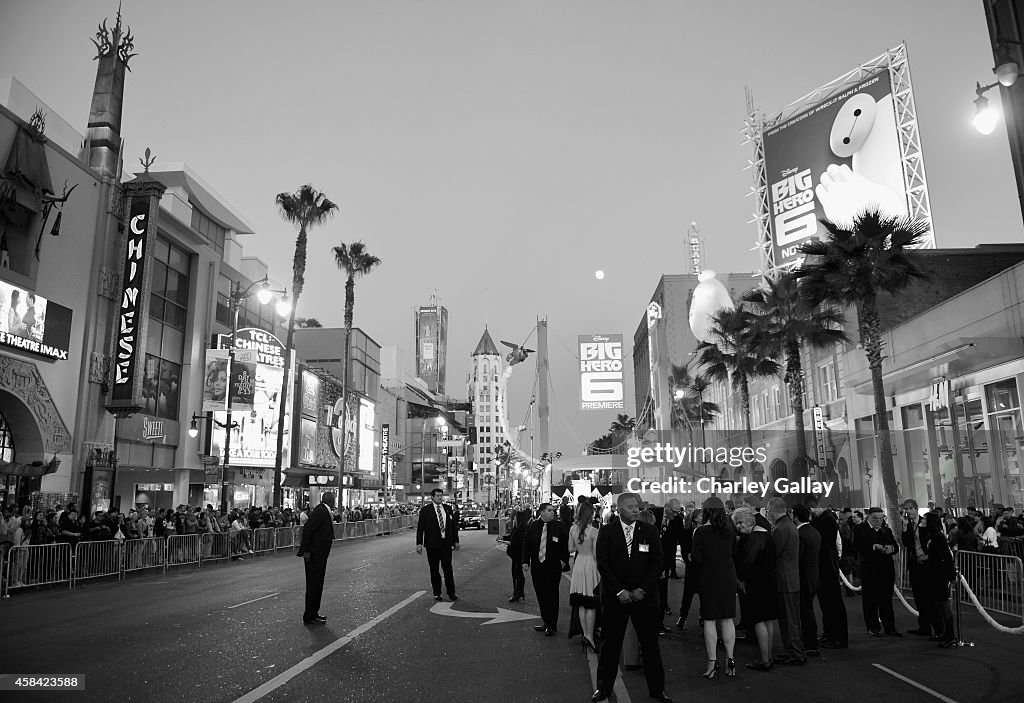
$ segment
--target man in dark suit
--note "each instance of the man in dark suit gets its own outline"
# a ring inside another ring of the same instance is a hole
[[[322,496],[322,501],[312,512],[303,527],[300,544],[297,555],[303,558],[306,578],[305,603],[303,622],[308,625],[326,623],[326,618],[319,614],[327,562],[334,539],[333,520],[333,510],[335,503],[335,493],[325,492]]]
[[[449,506],[444,503],[444,490],[435,487],[431,492],[431,503],[422,507],[419,513],[416,538],[416,553],[421,554],[426,546],[433,595],[436,601],[442,601],[441,590],[441,576],[439,568],[443,570],[446,589],[451,602],[457,600],[452,564],[452,552],[459,549],[458,525]]]
[[[854,543],[858,556],[858,566],[861,580],[863,617],[870,634],[876,637],[882,636],[882,627],[888,636],[903,637],[902,633],[896,630],[892,601],[895,578],[894,555],[900,550],[895,538],[889,527],[885,525],[884,511],[879,506],[868,509],[866,520],[854,529]]]
[[[599,531],[595,549],[597,565],[601,578],[600,590],[605,641],[601,651],[597,671],[597,688],[592,697],[593,702],[606,701],[615,683],[626,625],[631,621],[637,632],[650,697],[663,703],[671,703],[671,699],[664,690],[664,671],[658,639],[658,630],[662,606],[658,593],[658,579],[664,568],[661,538],[656,528],[638,520],[640,497],[633,493],[623,493],[618,498],[618,517],[614,517]]]
[[[559,511],[559,519],[565,526],[568,530],[572,525],[574,521],[574,513],[573,506],[568,496],[563,497]]]
[[[904,517],[901,537],[909,579],[918,615],[918,627],[907,633],[929,637],[941,634],[943,627],[941,623],[933,621],[928,593],[929,589],[928,579],[927,550],[929,535],[920,515],[917,501],[908,498],[903,504]]]
[[[542,503],[538,510],[538,518],[529,524],[523,546],[522,560],[523,570],[530,572],[542,618],[543,624],[533,629],[552,637],[557,630],[557,623],[559,607],[559,588],[563,571],[567,571],[569,562],[568,541],[568,530],[560,520],[556,520],[555,509],[550,503]]]
[[[801,637],[806,656],[819,656],[817,623],[813,605],[815,596],[820,587],[820,575],[819,566],[821,546],[821,535],[810,522],[811,514],[810,509],[801,503],[792,508],[794,523],[797,527],[799,540],[800,604]]]
[[[784,649],[783,655],[775,658],[775,662],[793,665],[803,665],[806,661],[806,655],[797,642],[801,635],[800,610],[800,583],[799,536],[796,527],[788,515],[787,505],[782,498],[775,497],[769,500],[767,506],[767,519],[772,525],[772,539],[776,553],[775,579],[779,609],[779,629]]]
[[[820,647],[828,649],[845,649],[848,645],[848,622],[839,578],[842,540],[839,534],[839,521],[833,510],[818,508],[816,499],[812,498],[809,504],[812,514],[811,523],[821,536],[821,548],[819,554],[819,569],[820,585],[817,595],[822,615],[822,637],[819,641]]]
[[[665,514],[667,521],[667,526],[663,524],[662,528],[663,534],[664,559],[669,578],[676,579],[682,578],[677,574],[676,557],[677,551],[682,539],[685,523],[682,508],[678,499],[670,499],[666,505]]]

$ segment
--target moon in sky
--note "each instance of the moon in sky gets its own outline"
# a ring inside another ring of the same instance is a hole
[[[603,271],[598,269],[595,273],[595,275],[596,279],[601,280],[603,279],[605,275]]]

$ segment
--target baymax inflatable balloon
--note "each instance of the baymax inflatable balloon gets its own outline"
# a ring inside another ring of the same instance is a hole
[[[693,293],[689,314],[689,325],[695,337],[702,342],[711,342],[710,328],[712,324],[712,316],[722,309],[732,310],[735,306],[725,286],[717,280],[715,272],[710,270],[705,270],[698,275],[698,284]]]

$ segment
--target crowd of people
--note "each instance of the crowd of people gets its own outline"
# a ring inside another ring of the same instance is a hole
[[[905,566],[918,616],[917,627],[906,631],[948,649],[958,644],[950,604],[956,551],[1007,552],[1007,538],[1024,535],[1024,520],[1013,509],[996,504],[985,515],[971,506],[959,518],[931,505],[923,512],[913,499],[900,505],[900,524],[892,530],[881,507],[863,511],[820,506],[815,495],[791,507],[780,497],[766,501],[722,500],[712,495],[700,507],[670,499],[662,507],[640,502],[635,521],[650,525],[658,536],[658,620],[651,628],[657,637],[671,634],[663,619],[673,612],[667,596],[670,579],[684,580],[676,628],[684,631],[695,596],[708,663],[700,675],[711,678],[737,675],[734,650],[737,639],[755,645],[758,653],[745,668],[766,673],[778,665],[801,666],[824,649],[847,649],[850,643],[848,614],[843,595],[860,597],[860,616],[870,637],[904,637],[896,627],[893,598],[898,567]],[[537,569],[547,561],[550,573],[559,575],[562,558],[570,572],[570,638],[580,633],[583,647],[599,654],[609,646],[608,602],[601,598],[602,585],[610,576],[608,557],[601,554],[602,535],[630,534],[622,505],[602,505],[596,498],[582,497],[577,504],[565,499],[559,507],[545,503],[536,512],[517,505],[506,512],[507,552],[512,562],[512,603],[526,599],[525,570],[531,572],[544,623],[535,628],[548,636],[557,631],[557,597]],[[632,615],[637,634],[624,633],[625,643],[612,642],[616,658],[623,647],[625,669],[646,667],[651,687],[662,684],[661,663],[648,661],[655,654],[637,608]],[[610,681],[602,681],[600,664],[594,701],[605,700]],[[646,588],[641,599],[625,593],[625,605],[651,598]],[[854,590],[842,586],[841,571]],[[655,551],[642,542],[641,552]],[[623,638],[616,625],[613,638]],[[558,545],[568,542],[564,556]]]
[[[173,562],[192,562],[200,555],[209,559],[217,541],[212,535],[227,534],[227,545],[220,548],[229,550],[231,560],[243,560],[257,551],[253,536],[258,529],[302,526],[308,518],[311,509],[308,504],[301,510],[276,507],[233,508],[224,513],[209,503],[206,507],[181,505],[174,509],[151,509],[145,505],[122,512],[95,510],[90,517],[80,513],[77,504],[70,503],[59,510],[33,510],[27,504],[19,511],[9,505],[3,507],[0,522],[0,574],[6,573],[6,564],[13,547],[62,543],[69,544],[73,553],[79,542],[103,542],[114,541],[129,544],[128,569],[163,563],[164,553],[154,540],[165,540],[175,535],[202,535],[198,548],[190,544],[174,544]],[[333,520],[337,523],[371,520],[413,514],[417,508],[406,503],[386,506],[355,506],[333,511]],[[18,587],[46,580],[22,555],[11,564],[10,587]]]

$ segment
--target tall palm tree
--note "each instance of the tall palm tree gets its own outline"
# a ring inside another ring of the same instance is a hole
[[[350,335],[353,324],[354,306],[354,288],[356,279],[370,273],[381,264],[381,260],[367,251],[363,242],[358,241],[348,245],[342,243],[338,246],[332,247],[337,266],[346,272],[344,320],[345,336],[342,397],[344,398],[342,417],[342,428],[346,427],[348,402],[347,386],[350,357]],[[348,449],[345,445],[346,432],[342,432],[341,463],[343,472]]]
[[[304,279],[307,257],[307,241],[308,231],[322,224],[336,213],[338,206],[310,184],[305,184],[294,193],[280,193],[275,196],[275,202],[282,218],[298,228],[293,259],[292,305],[289,316],[285,349],[292,349],[297,307],[304,285]],[[279,405],[278,432],[273,485],[273,502],[280,507],[282,494],[281,477],[290,365],[286,364],[284,369],[282,392]]]
[[[689,366],[672,364],[670,370],[669,385],[672,396],[672,413],[671,422],[673,428],[686,427],[690,446],[694,444],[694,425],[704,428],[705,423],[713,421],[720,411],[719,407],[716,403],[704,400],[704,394],[710,385],[709,379],[702,374],[691,374]],[[691,469],[693,459],[691,453]]]
[[[698,363],[702,366],[704,375],[711,379],[731,383],[732,387],[740,393],[741,405],[743,412],[747,446],[753,446],[750,410],[749,382],[756,379],[777,376],[781,366],[766,352],[766,341],[763,334],[751,324],[751,315],[742,302],[734,310],[722,309],[713,315],[710,330],[711,342],[703,342],[697,346]]]
[[[620,413],[610,425],[609,430],[617,448],[633,434],[636,424],[636,418],[632,418],[625,414]]]
[[[816,351],[831,348],[838,342],[847,341],[847,336],[842,327],[846,319],[841,311],[831,304],[811,305],[799,295],[797,279],[791,274],[786,274],[775,280],[769,280],[761,287],[747,292],[741,299],[749,305],[751,324],[761,331],[767,353],[774,359],[785,359],[784,381],[788,386],[796,433],[796,453],[794,479],[807,475],[808,460],[804,427],[804,378],[800,350],[805,345]]]
[[[891,525],[898,524],[897,488],[882,374],[883,344],[879,318],[878,299],[881,294],[895,295],[914,280],[927,278],[920,256],[912,250],[921,244],[930,229],[926,222],[909,218],[891,217],[870,210],[856,216],[851,225],[842,225],[826,220],[821,221],[828,233],[824,239],[804,244],[801,249],[806,258],[794,274],[800,284],[800,293],[810,305],[830,304],[842,309],[854,307],[857,313],[859,337],[870,367],[875,409],[875,425],[888,517]]]

